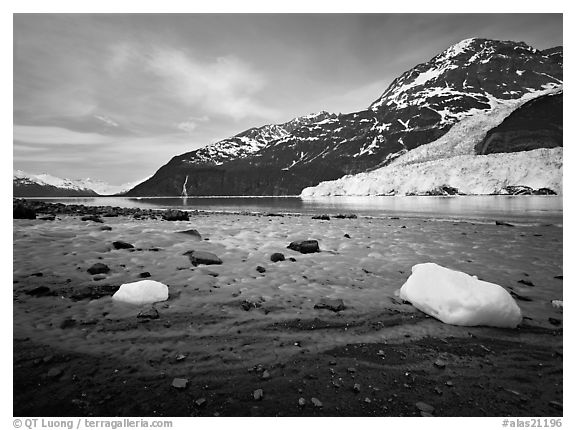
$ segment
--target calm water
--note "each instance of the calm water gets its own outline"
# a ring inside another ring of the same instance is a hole
[[[43,198],[38,200],[71,204],[95,205],[161,209],[170,208],[213,211],[235,211],[313,214],[321,214],[354,213],[360,216],[393,216],[427,218],[451,220],[470,220],[482,222],[491,222],[498,220],[521,223],[541,223],[562,224],[563,205],[561,196],[479,196],[435,197],[376,196],[372,197],[328,197],[303,199],[299,197],[198,197],[180,198],[176,197],[140,198],[113,197],[77,198]]]

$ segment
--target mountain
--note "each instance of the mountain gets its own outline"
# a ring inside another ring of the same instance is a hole
[[[133,182],[117,186],[110,185],[103,181],[87,179],[80,179],[76,180],[64,179],[47,174],[31,174],[16,169],[13,173],[13,197],[90,197],[102,195],[106,195],[121,194],[132,188],[140,182]]]
[[[474,38],[464,40],[450,47],[427,62],[417,65],[394,80],[382,95],[364,110],[342,115],[323,113],[291,121],[292,126],[274,125],[249,130],[196,151],[175,157],[147,181],[129,191],[127,195],[179,195],[183,193],[190,195],[297,195],[305,188],[321,182],[386,166],[399,157],[421,146],[437,140],[464,119],[488,112],[501,105],[518,100],[527,95],[561,87],[563,76],[563,47],[539,51],[522,42],[502,41]]]
[[[346,176],[337,180],[323,182],[316,186],[302,190],[303,198],[321,196],[416,195],[492,194],[562,194],[563,149],[562,128],[562,89],[544,90],[542,95],[528,94],[518,100],[510,100],[498,103],[490,110],[464,119],[449,130],[445,135],[433,142],[418,147],[400,156],[388,165],[369,172]]]

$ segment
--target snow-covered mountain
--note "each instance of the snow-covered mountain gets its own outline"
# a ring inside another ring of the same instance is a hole
[[[323,114],[289,122],[294,126],[266,126],[250,130],[202,149],[175,157],[151,178],[130,191],[128,195],[180,195],[185,188],[187,195],[297,195],[305,188],[326,181],[387,166],[399,157],[421,146],[436,141],[464,119],[487,114],[500,107],[528,95],[561,87],[563,76],[563,58],[562,47],[539,51],[522,42],[500,41],[473,38],[459,42],[425,63],[420,64],[402,74],[367,109],[344,115]],[[541,148],[536,138],[525,149]]]
[[[33,174],[25,172],[21,170],[14,170],[13,175],[13,193],[14,197],[77,197],[120,194],[132,188],[142,181],[128,183],[116,186],[99,180],[93,180],[89,178],[83,179],[64,179],[46,173],[40,174]]]
[[[515,192],[545,194],[562,194],[563,149],[561,139],[562,88],[530,93],[517,100],[498,101],[491,110],[465,118],[453,127],[442,137],[431,143],[420,146],[399,156],[388,165],[369,172],[346,176],[334,181],[323,182],[316,186],[303,189],[302,197],[329,196],[409,195],[486,194],[509,194]],[[543,118],[548,121],[533,128]],[[511,132],[512,138],[501,135],[506,132]],[[551,105],[556,106],[555,116],[553,111]],[[559,131],[559,135],[554,136],[553,131]]]

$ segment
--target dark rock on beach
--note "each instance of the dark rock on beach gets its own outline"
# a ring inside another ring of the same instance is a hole
[[[13,207],[13,218],[16,219],[36,219],[36,211],[33,209],[20,203],[16,203]]]
[[[320,252],[319,245],[317,240],[303,240],[301,241],[294,241],[289,244],[287,248],[305,254],[311,253]]]
[[[49,287],[44,286],[40,286],[25,292],[28,295],[38,297],[43,297],[48,296],[55,295],[55,293],[51,291]]]
[[[202,237],[200,233],[195,229],[190,229],[188,230],[180,231],[176,232],[182,234],[189,236],[194,239],[197,240],[202,240]]]
[[[157,319],[159,318],[159,314],[157,310],[153,307],[150,307],[150,308],[140,311],[137,316],[138,319],[145,320]]]
[[[315,309],[326,309],[330,310],[334,312],[338,312],[343,310],[346,309],[346,308],[342,299],[323,298],[317,303],[314,306]]]
[[[177,210],[167,210],[162,214],[162,218],[167,221],[187,221],[189,220],[189,216],[188,212]]]
[[[103,273],[107,273],[111,270],[110,269],[106,264],[100,263],[96,263],[86,270],[92,275],[94,275]]]
[[[325,220],[329,221],[330,220],[330,216],[326,214],[324,214],[320,215],[312,216],[312,219],[317,220]]]
[[[196,266],[201,264],[204,265],[217,265],[222,264],[222,260],[214,254],[206,251],[198,251],[191,250],[182,254],[188,256],[192,265]]]
[[[271,261],[274,262],[284,261],[285,259],[285,258],[284,254],[280,253],[273,253],[270,258]]]
[[[130,249],[134,248],[134,245],[131,244],[126,242],[120,241],[114,241],[112,245],[113,245],[114,249]]]

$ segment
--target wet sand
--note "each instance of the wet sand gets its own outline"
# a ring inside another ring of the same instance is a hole
[[[429,221],[421,219],[350,219],[312,220],[310,216],[277,216],[194,213],[188,222],[123,216],[101,218],[105,222],[81,221],[79,216],[58,214],[55,221],[14,219],[14,416],[417,416],[428,413],[438,416],[562,416],[562,310],[553,307],[550,300],[562,300],[562,228],[555,226],[515,226]],[[501,285],[514,294],[525,318],[518,329],[449,326],[427,316],[394,295],[410,274],[411,265],[431,261]],[[154,305],[160,318],[149,320],[137,318],[139,312],[150,307],[121,304],[110,299],[120,284],[139,280],[142,272],[169,286],[170,299]],[[224,264],[194,267],[184,252],[192,250],[213,251]],[[318,239],[321,253],[302,254],[285,248],[296,239]],[[337,312],[313,307],[322,298],[342,299],[347,309]],[[109,265],[110,273],[92,276],[86,270],[98,262]],[[135,249],[113,249],[113,241],[128,241]],[[174,377],[188,379],[186,388],[171,387]],[[202,240],[177,232],[190,229],[199,230]],[[281,251],[287,260],[273,263],[270,254]],[[259,401],[252,396],[260,388],[264,394]]]

